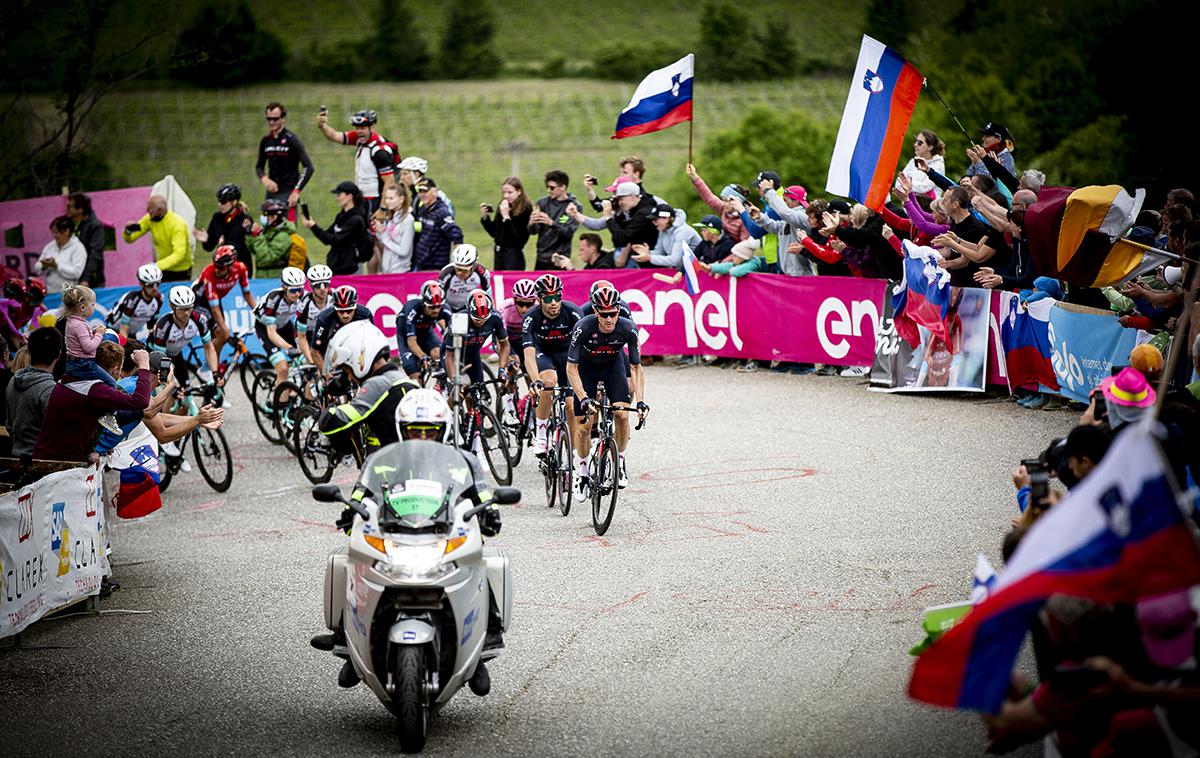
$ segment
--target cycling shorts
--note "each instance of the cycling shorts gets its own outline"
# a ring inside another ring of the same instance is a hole
[[[567,357],[567,352],[565,351],[554,353],[545,353],[538,351],[536,354],[536,363],[539,374],[545,371],[552,370],[556,372],[558,385],[565,388],[569,387],[569,380],[566,373]]]
[[[594,398],[598,383],[603,381],[606,389],[607,403],[611,404],[622,403],[629,403],[631,398],[629,382],[625,374],[625,364],[617,359],[606,363],[582,363],[577,364],[582,385],[586,396]],[[579,399],[575,397],[574,402],[575,415],[582,416],[582,411]]]
[[[442,348],[443,344],[441,339],[433,329],[428,329],[415,335],[419,348],[426,354],[431,354],[433,350]],[[415,354],[408,350],[407,339],[405,338],[401,355],[401,361],[404,372],[410,376],[420,373],[421,365],[419,358]]]
[[[255,326],[256,334],[259,338],[272,366],[288,361],[289,357],[286,351],[279,348],[268,338],[266,327],[260,323]],[[296,341],[293,324],[289,323],[284,329],[277,330],[277,334],[294,348]]]

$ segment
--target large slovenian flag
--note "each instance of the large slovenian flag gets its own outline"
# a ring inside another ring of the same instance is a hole
[[[905,258],[902,280],[893,297],[893,322],[899,336],[915,349],[920,343],[919,327],[925,327],[954,353],[953,343],[949,336],[948,316],[951,291],[949,272],[939,267],[937,263],[941,256],[934,248],[915,245],[907,240],[903,243]]]
[[[1121,431],[1099,466],[1028,531],[988,597],[922,653],[915,663],[909,686],[910,698],[941,706],[997,713],[1009,688],[1011,672],[1024,639],[1042,604],[1053,594],[1080,596],[1101,603],[1132,603],[1141,598],[1182,590],[1200,582],[1200,552],[1177,502],[1162,455],[1146,423]]]
[[[1022,306],[1019,296],[1012,293],[1002,293],[1004,314],[1001,330],[1001,340],[1004,350],[1006,371],[1010,390],[1030,384],[1040,384],[1052,390],[1058,390],[1059,386],[1052,362],[1052,348],[1049,335],[1049,325],[1050,313],[1057,301],[1051,298],[1044,298],[1032,301]]]
[[[886,201],[901,153],[904,137],[924,81],[919,71],[896,52],[875,39],[864,35],[854,76],[852,80],[830,166],[826,190],[831,194],[852,198],[872,209],[879,210]]]
[[[694,54],[690,54],[668,66],[651,72],[638,86],[629,103],[619,116],[612,139],[620,139],[661,130],[682,122],[692,120],[692,105]]]

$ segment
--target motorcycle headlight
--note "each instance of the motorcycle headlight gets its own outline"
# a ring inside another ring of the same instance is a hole
[[[392,578],[414,580],[431,580],[440,578],[453,572],[457,567],[453,562],[437,563],[432,565],[418,566],[403,564],[396,564],[385,561],[376,561],[375,568],[379,572]]]

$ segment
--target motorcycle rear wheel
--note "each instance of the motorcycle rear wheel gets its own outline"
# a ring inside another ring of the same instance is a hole
[[[422,751],[426,741],[427,713],[423,693],[425,687],[424,652],[417,646],[400,646],[397,652],[395,673],[395,693],[393,699],[393,710],[397,718],[398,736],[401,748],[405,753],[414,753]]]

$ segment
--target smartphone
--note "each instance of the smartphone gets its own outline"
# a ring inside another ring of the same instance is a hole
[[[319,113],[323,115],[327,115],[328,111],[328,109],[326,105],[323,105],[319,106]]]
[[[300,207],[302,215],[306,218],[311,218],[307,204],[308,203],[301,203]]]
[[[585,183],[589,185],[595,186],[599,184],[596,178],[590,175],[585,175]]]
[[[488,214],[496,212],[493,206],[489,204],[485,204],[485,205],[486,210]]]

